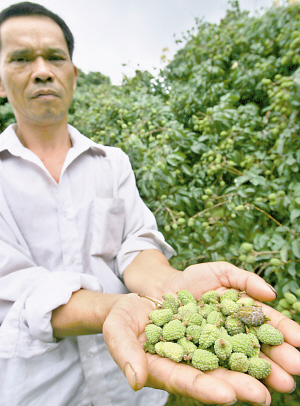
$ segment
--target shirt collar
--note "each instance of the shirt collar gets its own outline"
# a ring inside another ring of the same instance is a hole
[[[0,152],[7,150],[13,155],[18,156],[25,157],[29,150],[23,146],[15,132],[14,128],[16,124],[11,124],[6,128],[0,136]],[[102,145],[96,143],[83,135],[71,125],[68,125],[68,129],[70,136],[72,144],[72,148],[77,155],[78,155],[89,149],[97,150],[104,156],[106,156],[105,147]]]

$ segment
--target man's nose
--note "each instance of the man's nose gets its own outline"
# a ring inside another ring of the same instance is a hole
[[[40,57],[37,57],[33,64],[33,67],[32,78],[35,83],[44,82],[51,82],[54,80],[54,76],[51,69],[51,66],[48,61],[46,61],[43,57],[39,56]]]

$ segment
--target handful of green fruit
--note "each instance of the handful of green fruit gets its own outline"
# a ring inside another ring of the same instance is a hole
[[[214,289],[205,293],[198,302],[191,293],[186,290],[177,291],[177,298],[171,294],[164,295],[162,304],[155,310],[149,313],[150,323],[144,328],[147,340],[144,344],[144,351],[168,358],[175,362],[185,362],[202,371],[213,370],[220,366],[235,371],[247,373],[257,379],[263,379],[271,373],[271,364],[266,360],[259,357],[260,349],[262,343],[270,345],[280,345],[284,340],[282,333],[266,322],[270,319],[265,316],[260,306],[255,305],[253,299],[246,297],[241,297],[244,292],[238,292],[233,289],[230,289],[220,296]]]

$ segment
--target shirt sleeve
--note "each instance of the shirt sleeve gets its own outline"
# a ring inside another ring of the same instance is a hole
[[[144,203],[140,196],[137,188],[134,174],[128,157],[123,151],[119,150],[121,156],[118,160],[119,176],[117,195],[124,200],[125,208],[125,222],[123,240],[120,251],[117,256],[117,260],[119,276],[122,277],[123,273],[126,268],[133,260],[140,251],[148,249],[158,249],[169,259],[175,252],[171,246],[166,242],[162,233],[158,231],[156,220],[153,214]]]
[[[6,205],[0,195],[0,320],[1,324],[0,331],[0,358],[6,358],[19,357],[28,358],[48,352],[60,345],[53,336],[51,321],[52,310],[68,302],[73,292],[82,288],[97,291],[102,291],[102,287],[99,281],[93,276],[74,272],[52,272],[35,264],[26,245]]]

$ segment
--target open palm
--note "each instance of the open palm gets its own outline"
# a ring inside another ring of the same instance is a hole
[[[144,329],[149,320],[148,313],[156,307],[152,302],[135,294],[129,294],[122,297],[110,312],[103,326],[103,333],[108,348],[112,356],[125,374],[131,387],[135,390],[147,386],[190,397],[208,404],[218,404],[231,403],[237,400],[252,403],[270,405],[271,399],[267,387],[271,387],[280,392],[291,392],[294,387],[294,381],[292,375],[300,375],[300,353],[295,347],[300,346],[300,326],[265,304],[261,304],[265,313],[271,318],[270,323],[284,334],[285,342],[276,348],[263,344],[261,356],[271,362],[272,366],[271,374],[262,382],[249,375],[221,368],[204,373],[188,365],[174,362],[156,355],[145,354],[140,342],[145,341]],[[265,281],[256,275],[235,267],[225,262],[219,262],[189,266],[184,272],[178,272],[170,282],[168,293],[175,293],[182,288],[188,290],[199,300],[203,293],[212,289],[217,290],[220,294],[229,288],[246,291],[248,295],[258,300],[267,301],[275,299],[275,294],[265,282]]]

